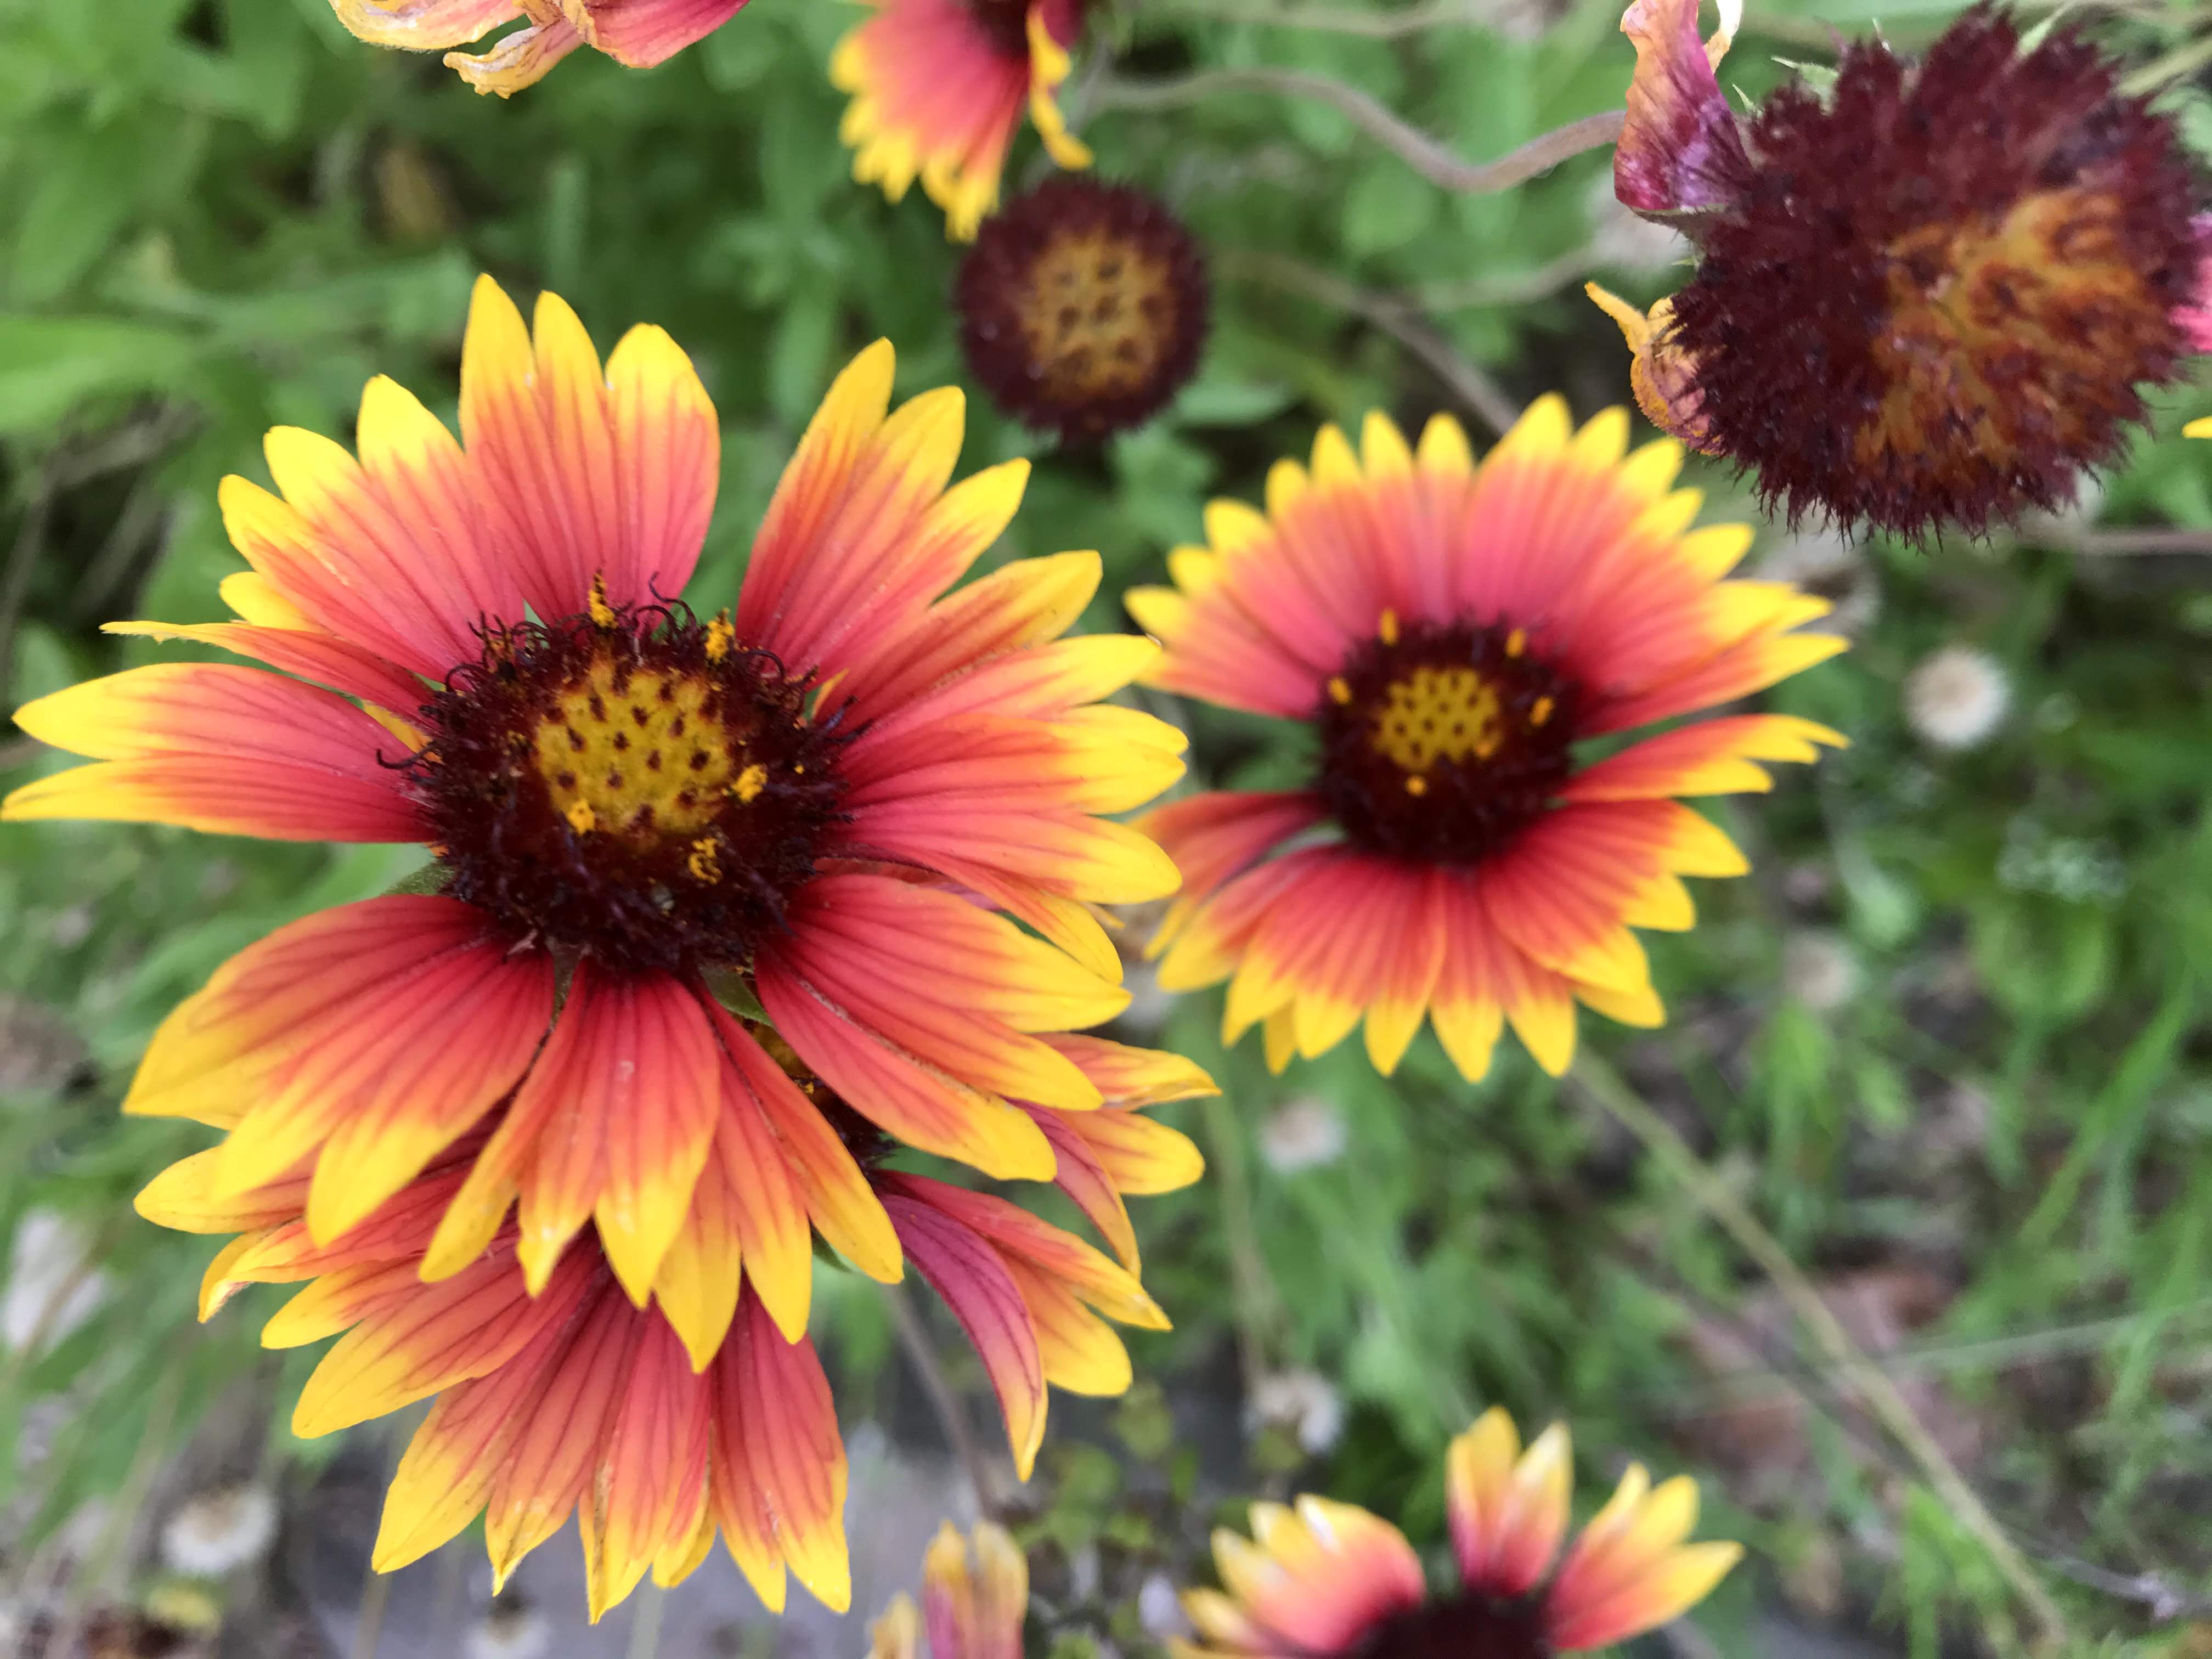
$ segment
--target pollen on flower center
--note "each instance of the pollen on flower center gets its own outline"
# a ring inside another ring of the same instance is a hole
[[[1470,625],[1403,624],[1386,611],[1377,630],[1322,687],[1317,719],[1322,749],[1318,788],[1349,839],[1367,849],[1426,862],[1469,864],[1503,849],[1522,826],[1542,811],[1568,770],[1576,696],[1575,685],[1533,653],[1522,630]]]
[[[1396,1613],[1378,1625],[1349,1651],[1349,1659],[1546,1659],[1553,1651],[1546,1638],[1542,1605],[1538,1598],[1525,1597],[1510,1601],[1471,1592]]]
[[[736,647],[727,624],[651,606],[617,611],[596,599],[590,611],[555,624],[525,623],[488,629],[482,659],[456,669],[422,716],[430,739],[409,768],[434,823],[453,896],[480,905],[518,935],[581,951],[617,966],[662,970],[744,963],[766,931],[780,926],[784,899],[812,872],[815,850],[838,816],[837,724],[808,709],[809,689],[767,653]]]
[[[1424,665],[1385,687],[1383,705],[1375,711],[1372,738],[1375,747],[1408,775],[1426,775],[1440,759],[1461,764],[1471,758],[1486,760],[1495,754],[1507,735],[1498,687],[1477,670],[1467,666],[1437,667]]]

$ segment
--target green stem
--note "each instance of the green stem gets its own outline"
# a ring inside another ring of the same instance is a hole
[[[1611,1066],[1584,1049],[1574,1063],[1571,1076],[1582,1091],[1627,1129],[1766,1275],[1797,1318],[1881,1425],[1909,1455],[1954,1516],[1981,1544],[2039,1627],[2045,1651],[2064,1652],[2070,1637],[2062,1613],[2025,1559],[1914,1413],[1889,1376],[1862,1351],[1790,1256],[1733,1188],[1701,1161],[1670,1124],[1633,1091]]]
[[[1366,92],[1329,76],[1285,68],[1251,66],[1199,70],[1186,76],[1152,81],[1105,80],[1096,91],[1093,110],[1147,110],[1208,102],[1225,93],[1258,91],[1305,99],[1334,109],[1440,188],[1461,193],[1498,193],[1533,179],[1577,155],[1615,143],[1623,130],[1626,112],[1619,109],[1586,117],[1540,135],[1491,163],[1468,163],[1430,134],[1413,126]]]

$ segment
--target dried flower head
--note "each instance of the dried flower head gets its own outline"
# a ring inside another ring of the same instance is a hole
[[[219,1577],[262,1558],[275,1539],[279,1510],[274,1495],[264,1486],[244,1486],[205,1491],[191,1498],[169,1517],[160,1539],[163,1560],[173,1571],[202,1577]]]
[[[1621,319],[1638,356],[1638,398],[1662,425],[1755,473],[1765,501],[1794,522],[1808,514],[1916,535],[1956,526],[1971,532],[2069,501],[2084,470],[2109,462],[2144,409],[2138,387],[2172,381],[2203,334],[2192,323],[2201,265],[2193,177],[2171,122],[2118,89],[2115,63],[2076,31],[2061,27],[2027,50],[2009,18],[1984,5],[1966,13],[1915,64],[1875,40],[1846,47],[1831,89],[1787,85],[1737,129],[1711,72],[1718,50],[1697,41],[1692,0],[1640,0],[1623,21],[1641,58],[1615,179],[1624,203],[1685,228],[1701,250],[1698,273],[1638,331]]]
[[[1059,177],[1018,198],[984,224],[957,278],[954,297],[969,368],[1001,409],[1033,427],[1058,432],[1066,443],[1093,442],[1141,422],[1163,407],[1194,373],[1207,327],[1210,293],[1203,258],[1188,229],[1158,202],[1137,190],[1085,177]]]

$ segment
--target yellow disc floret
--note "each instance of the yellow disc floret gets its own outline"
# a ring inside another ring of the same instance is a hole
[[[1505,734],[1504,711],[1497,689],[1478,671],[1468,666],[1437,667],[1424,665],[1389,684],[1373,717],[1372,740],[1375,749],[1409,775],[1425,774],[1440,760],[1458,763],[1472,758],[1486,759],[1498,751]]]
[[[533,757],[554,807],[575,827],[635,838],[691,839],[716,817],[723,792],[733,782],[729,736],[720,720],[702,711],[711,690],[704,678],[647,669],[629,671],[617,692],[614,664],[604,657],[592,663],[585,677],[559,694],[532,738]]]

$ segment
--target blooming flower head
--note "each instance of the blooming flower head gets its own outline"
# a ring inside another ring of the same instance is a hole
[[[894,1141],[1003,1179],[1059,1180],[1135,1261],[1121,1194],[1194,1176],[1188,1142],[1111,1107],[1208,1087],[1187,1064],[1074,1034],[1120,1011],[1119,959],[1092,907],[1172,891],[1175,870],[1142,835],[1094,815],[1140,805],[1180,771],[1181,735],[1134,710],[1098,705],[1157,652],[1135,638],[1057,639],[1096,588],[1095,554],[1018,561],[945,595],[1012,519],[1027,474],[1018,460],[948,487],[962,435],[961,394],[939,389],[890,409],[891,349],[870,347],[836,381],[771,502],[734,608],[701,619],[673,599],[691,573],[714,499],[719,430],[691,364],[662,331],[635,329],[603,366],[574,313],[546,295],[532,331],[489,281],[479,284],[463,356],[460,443],[417,400],[382,378],[364,393],[357,458],[314,434],[282,428],[266,447],[281,496],[234,477],[221,491],[227,526],[252,568],[223,582],[235,622],[121,629],[219,646],[269,665],[155,665],[74,687],[18,711],[27,732],[97,759],[9,796],[0,817],[143,820],[273,839],[425,843],[429,885],[308,915],[240,952],[156,1031],[125,1107],[228,1130],[204,1167],[212,1202],[290,1182],[307,1241],[333,1249],[404,1191],[434,1206],[410,1274],[465,1281],[501,1239],[526,1294],[549,1293],[573,1245],[604,1263],[636,1311],[654,1302],[698,1366],[714,1356],[743,1283],[785,1339],[805,1329],[814,1233],[878,1279],[901,1276],[906,1234],[924,1239],[922,1267],[950,1250],[933,1198],[878,1198],[861,1164]]]
[[[1163,407],[1195,372],[1208,324],[1209,291],[1204,264],[1190,233],[1162,205],[1139,191],[1081,176],[1050,179],[988,220],[962,266],[953,295],[969,368],[1000,408],[1035,428],[1055,430],[1066,443],[1092,442],[1142,422]]]
[[[288,1348],[341,1334],[304,1388],[291,1426],[311,1437],[434,1399],[393,1479],[374,1554],[379,1571],[394,1571],[441,1546],[481,1514],[496,1581],[577,1514],[594,1620],[650,1573],[663,1585],[680,1582],[720,1538],[768,1607],[783,1607],[788,1574],[839,1611],[851,1590],[842,1519],[848,1468],[830,1389],[804,1329],[787,1330],[764,1293],[810,1261],[810,1227],[753,1194],[797,1187],[820,1206],[812,1231],[866,1272],[895,1275],[902,1252],[939,1291],[975,1341],[1003,1401],[1019,1471],[1026,1478],[1043,1431],[1048,1383],[1089,1394],[1119,1393],[1131,1380],[1127,1355],[1106,1319],[1159,1328],[1167,1322],[1139,1285],[1121,1194],[1180,1185],[1195,1173],[1196,1153],[1182,1137],[1145,1117],[1139,1102],[1205,1086],[1188,1062],[1093,1040],[1082,1060],[1120,1098],[1053,1131],[1064,1148],[1061,1185],[1112,1240],[1126,1267],[1004,1199],[888,1167],[890,1145],[811,1080],[784,1079],[772,1118],[720,1125],[708,1170],[645,1305],[633,1300],[596,1229],[570,1243],[542,1284],[520,1271],[521,1229],[509,1220],[454,1272],[437,1265],[447,1210],[483,1152],[478,1130],[335,1240],[319,1241],[306,1222],[313,1179],[302,1170],[239,1192],[226,1189],[222,1148],[184,1159],[140,1194],[140,1212],[167,1226],[238,1234],[212,1261],[202,1285],[203,1319],[251,1283],[303,1285],[263,1329],[264,1346]],[[859,1149],[842,1155],[842,1185],[825,1188],[800,1149],[827,1106]]]
[[[629,67],[653,67],[715,30],[741,10],[747,0],[330,0],[340,21],[356,36],[373,44],[424,52],[471,45],[504,25],[520,21],[525,25],[503,34],[483,53],[447,51],[444,61],[483,94],[512,94],[534,83],[580,45],[594,47]]]
[[[1425,1659],[1447,1654],[1476,1659],[1533,1659],[1603,1647],[1666,1623],[1703,1599],[1741,1556],[1740,1546],[1726,1542],[1685,1543],[1697,1520],[1698,1491],[1686,1476],[1653,1488],[1643,1467],[1632,1464],[1611,1499],[1560,1556],[1568,1529],[1572,1469],[1567,1431],[1555,1424],[1523,1450],[1510,1417],[1495,1407],[1451,1443],[1446,1467],[1447,1498],[1459,1586],[1431,1595],[1413,1548],[1396,1527],[1361,1508],[1303,1496],[1293,1506],[1254,1504],[1251,1540],[1223,1528],[1213,1540],[1223,1590],[1190,1590],[1183,1601],[1199,1638],[1170,1644],[1178,1659]]]
[[[1696,0],[1637,0],[1622,20],[1639,58],[1615,165],[1616,191],[1628,207],[1679,225],[1698,247],[1696,275],[1645,318],[1594,289],[1629,339],[1638,401],[1661,426],[1753,473],[1767,504],[1795,520],[1808,514],[1915,535],[1955,526],[1970,532],[2070,500],[2085,470],[2110,462],[2144,409],[2138,387],[2177,380],[2188,355],[2212,344],[2200,295],[2208,239],[2186,156],[2171,121],[2118,89],[2118,65],[2069,25],[2026,47],[2008,16],[1984,5],[1969,10],[1913,63],[1878,40],[1847,46],[1829,90],[1788,84],[1740,125],[1713,75],[1735,15],[1709,44],[1698,40]]]
[[[918,176],[928,198],[945,211],[949,238],[968,241],[998,202],[1006,155],[1026,110],[1052,160],[1066,168],[1088,166],[1091,152],[1070,134],[1054,94],[1070,72],[1069,50],[1081,36],[1088,0],[865,0],[874,14],[841,40],[830,61],[830,81],[853,97],[840,130],[842,141],[854,150],[854,178],[879,185],[890,201],[898,201]]]
[[[923,1606],[919,1613],[911,1597],[900,1593],[871,1626],[870,1659],[1022,1659],[1023,1628],[1029,1601],[1028,1569],[1024,1556],[1006,1529],[988,1521],[974,1528],[971,1542],[948,1522],[944,1523],[925,1556]]]
[[[1316,744],[1311,783],[1300,791],[1204,793],[1154,811],[1144,822],[1182,863],[1187,884],[1154,937],[1163,986],[1186,990],[1228,978],[1225,1040],[1261,1024],[1271,1066],[1326,1052],[1364,1020],[1368,1055],[1388,1073],[1428,1017],[1449,1056],[1469,1079],[1483,1076],[1504,1023],[1556,1074],[1571,1056],[1577,1001],[1635,1024],[1663,1018],[1633,927],[1687,928],[1693,909],[1680,876],[1741,874],[1743,857],[1714,824],[1674,798],[1770,787],[1761,761],[1808,760],[1838,735],[1808,720],[1743,714],[1680,726],[1588,763],[1576,746],[1747,696],[1845,648],[1841,639],[1790,631],[1827,608],[1787,584],[1723,580],[1753,541],[1741,525],[1690,529],[1699,496],[1671,489],[1681,451],[1665,440],[1626,454],[1627,414],[1610,410],[1576,432],[1559,398],[1536,403],[1478,467],[1456,423],[1432,419],[1414,451],[1379,413],[1367,417],[1360,456],[1334,426],[1318,434],[1310,469],[1279,460],[1267,479],[1266,511],[1217,501],[1205,516],[1209,544],[1170,554],[1175,586],[1131,592],[1129,609],[1168,648],[1147,677],[1164,689],[1304,724]]]

